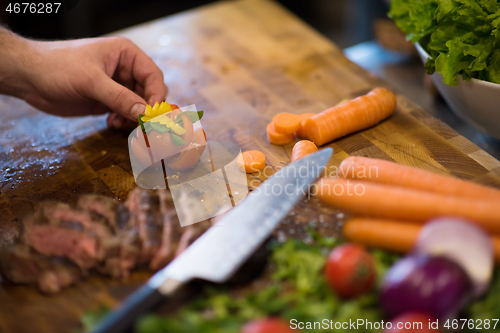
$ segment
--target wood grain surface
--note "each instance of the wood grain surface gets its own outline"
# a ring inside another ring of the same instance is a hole
[[[347,60],[340,49],[274,2],[265,0],[244,1],[218,3],[118,32],[114,34],[130,38],[152,57],[163,71],[170,90],[168,101],[182,106],[195,103],[205,114],[202,123],[209,141],[223,141],[237,143],[243,150],[256,149],[265,152],[267,165],[272,168],[289,163],[292,145],[274,146],[267,142],[265,126],[277,112],[320,112],[344,99],[359,96],[378,86],[384,86],[398,93],[396,89]],[[129,159],[126,133],[118,133],[106,129],[105,117],[62,118],[41,113],[19,100],[2,96],[0,102],[3,120],[0,124],[0,243],[10,242],[18,233],[18,221],[41,201],[51,199],[72,203],[83,193],[97,193],[124,200],[135,185]],[[346,156],[355,155],[381,158],[500,188],[500,162],[455,132],[452,128],[432,117],[406,97],[398,94],[398,108],[395,114],[381,124],[330,143],[335,150],[329,166],[332,172]],[[137,272],[127,281],[115,281],[95,276],[54,296],[45,296],[28,286],[14,286],[4,281],[0,290],[0,332],[69,332],[79,327],[78,318],[87,310],[95,310],[100,305],[114,306],[149,276],[148,272]],[[284,225],[318,224],[334,233],[343,214],[332,207],[325,207],[314,200],[303,200],[287,218]],[[282,236],[297,236],[296,228],[281,228],[278,232]],[[248,175],[250,186],[256,186],[266,176]]]

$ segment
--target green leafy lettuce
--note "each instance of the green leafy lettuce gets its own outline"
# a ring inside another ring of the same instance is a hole
[[[431,74],[437,72],[443,75],[443,81],[448,84],[454,86],[458,85],[458,74],[465,80],[475,78],[500,84],[500,1],[496,0],[393,0],[389,15],[403,32],[407,34],[407,39],[415,42],[419,42],[430,55],[426,65],[427,72]]]

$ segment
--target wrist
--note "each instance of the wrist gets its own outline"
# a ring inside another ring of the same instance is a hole
[[[33,64],[31,50],[33,49],[31,46],[32,41],[23,38],[7,30],[0,28],[0,59],[3,59],[0,63],[0,93],[22,98],[30,91],[31,85],[29,78],[29,74],[28,70],[31,66]]]

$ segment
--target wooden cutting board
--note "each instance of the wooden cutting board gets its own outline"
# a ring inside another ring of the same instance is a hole
[[[118,32],[114,35],[129,37],[151,56],[163,71],[170,90],[168,101],[182,106],[195,103],[205,114],[202,123],[209,141],[236,142],[243,150],[258,149],[264,152],[270,167],[288,164],[293,143],[283,147],[270,145],[266,140],[265,126],[277,112],[319,112],[346,98],[353,98],[381,85],[396,90],[346,59],[339,48],[274,2],[265,0],[222,2]],[[66,119],[40,113],[20,100],[2,96],[0,102],[3,120],[0,124],[0,236],[0,243],[11,241],[18,233],[18,221],[42,200],[53,199],[71,203],[82,193],[97,193],[123,200],[135,185],[128,156],[127,133],[118,133],[107,130],[104,116]],[[431,116],[404,96],[397,94],[398,109],[390,118],[379,125],[328,144],[335,152],[330,162],[332,172],[346,156],[355,155],[381,158],[493,186],[500,187],[500,162],[441,122]],[[101,303],[112,307],[148,278],[149,272],[138,272],[128,281],[121,282],[95,276],[55,296],[43,296],[33,288],[3,283],[0,292],[0,332],[68,332],[79,327],[78,320],[83,312],[97,308]],[[287,219],[289,225],[319,221],[321,227],[334,229],[343,213],[314,201],[303,201]],[[296,237],[295,229],[285,228],[281,232],[288,236]],[[247,180],[259,182],[263,177],[250,175]]]

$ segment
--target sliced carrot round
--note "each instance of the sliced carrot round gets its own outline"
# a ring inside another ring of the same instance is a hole
[[[298,160],[308,155],[317,151],[318,151],[318,149],[316,145],[312,142],[308,140],[301,140],[296,143],[293,148],[292,153],[291,162],[297,161]]]
[[[306,113],[298,115],[301,122],[300,127],[295,133],[296,136],[299,137],[307,137],[307,135],[304,129],[306,120],[311,118],[316,114],[314,113]]]
[[[277,131],[286,134],[292,134],[296,132],[296,131],[300,129],[301,121],[299,116],[295,114],[287,113],[279,113],[273,117],[273,122]]]
[[[238,166],[241,171],[248,173],[252,173],[256,172],[261,171],[265,168],[265,156],[262,152],[255,150],[249,150],[251,151],[246,151],[240,154],[237,159]]]
[[[271,122],[266,127],[268,139],[270,143],[277,145],[284,145],[289,143],[293,141],[294,139],[294,135],[292,134],[287,134],[281,133],[276,130],[275,125]]]

